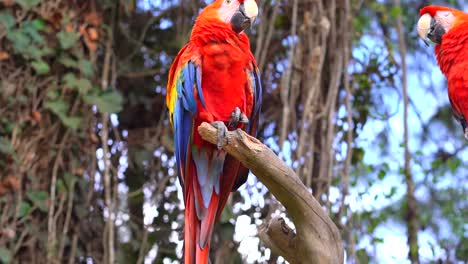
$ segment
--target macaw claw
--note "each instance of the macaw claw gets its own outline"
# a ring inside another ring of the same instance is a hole
[[[218,150],[221,150],[224,144],[224,140],[226,140],[226,145],[229,144],[228,131],[228,129],[224,123],[225,122],[219,121],[215,121],[210,124],[216,128],[217,128],[217,144]]]
[[[235,107],[234,111],[231,114],[231,118],[228,124],[229,127],[235,129],[233,128],[237,128],[238,124],[238,123],[242,123],[246,124],[250,121],[249,120],[245,114],[241,112],[240,108],[239,107]]]
[[[468,139],[468,128],[467,126],[464,130],[464,136],[467,141]]]

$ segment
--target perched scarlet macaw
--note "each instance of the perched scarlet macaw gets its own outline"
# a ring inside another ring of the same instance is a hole
[[[185,207],[184,255],[186,264],[207,264],[209,257],[209,249],[214,223],[218,219],[230,193],[246,181],[248,170],[221,149],[227,130],[241,128],[255,136],[260,111],[262,90],[257,66],[250,49],[249,39],[243,31],[252,24],[258,14],[257,0],[217,0],[202,11],[195,22],[189,43],[182,48],[174,61],[169,73],[168,88],[166,101],[170,114],[170,120],[174,130],[175,150],[179,179],[183,188]],[[203,122],[209,122],[218,128],[218,142],[217,146],[202,140],[196,128]]]
[[[468,139],[468,41],[468,14],[461,11],[446,7],[440,6],[431,6],[423,7],[420,12],[420,18],[418,22],[418,35],[427,43],[427,38],[436,44],[435,53],[441,70],[448,80],[448,93],[454,115],[462,125],[465,137]]]

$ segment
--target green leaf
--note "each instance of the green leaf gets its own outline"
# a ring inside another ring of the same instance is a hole
[[[38,31],[42,31],[46,29],[46,24],[44,20],[42,19],[34,19],[31,23],[32,27]]]
[[[382,169],[383,170],[380,170],[378,174],[378,178],[379,180],[383,180],[384,179],[386,175],[386,171]]]
[[[0,153],[2,153],[8,155],[15,155],[15,151],[12,145],[11,146],[11,141],[4,137],[0,137]]]
[[[65,193],[67,191],[64,181],[62,179],[58,179],[56,184],[57,192],[60,193]]]
[[[84,59],[80,59],[78,63],[80,71],[84,75],[88,77],[90,77],[94,75],[94,71],[92,63],[88,60]]]
[[[361,264],[365,264],[369,263],[370,259],[365,249],[358,249],[360,250],[356,251],[357,258]]]
[[[60,56],[58,60],[60,63],[69,68],[78,68],[78,62],[75,60],[67,56]]]
[[[75,116],[68,116],[68,111],[69,107],[68,103],[65,102],[60,100],[56,100],[58,101],[46,102],[44,107],[50,110],[57,115],[66,126],[74,130],[77,130],[81,124],[81,117]]]
[[[50,110],[56,114],[60,116],[61,115],[66,115],[68,111],[69,107],[68,103],[64,101],[59,100],[51,102],[49,101],[45,103],[45,108],[49,109]]]
[[[385,194],[385,196],[387,199],[392,197],[392,196],[396,194],[397,188],[396,186],[392,186],[390,190],[390,193],[389,194]]]
[[[402,14],[402,12],[401,8],[395,6],[393,7],[392,7],[389,13],[392,18],[396,18],[397,16]]]
[[[66,186],[67,184],[68,189],[72,189],[72,186],[74,186],[74,185],[77,180],[77,178],[72,174],[68,172],[65,172],[63,176]],[[70,190],[72,191],[74,190]]]
[[[375,237],[372,239],[373,243],[383,243],[384,241],[384,239],[383,238]]]
[[[10,14],[8,13],[0,13],[0,23],[5,27],[6,31],[12,30],[10,29],[15,26],[16,22],[15,18]]]
[[[443,164],[442,160],[438,159],[434,160],[431,164],[431,168],[433,169],[437,169],[438,168]]]
[[[7,33],[7,37],[12,43],[14,48],[17,53],[22,53],[23,51],[27,51],[31,44],[31,39],[24,31],[20,30],[16,30],[14,31],[9,32],[11,33]]]
[[[32,203],[38,207],[41,211],[46,212],[48,211],[48,208],[46,204],[46,200],[48,197],[48,193],[43,191],[30,191],[26,193],[27,197],[31,200]]]
[[[39,24],[41,24],[40,20],[35,20],[40,22],[34,22],[34,21],[26,23],[22,26],[21,30],[22,30],[26,33],[36,42],[41,44],[45,44],[45,40],[43,36],[39,34],[39,29],[37,28],[44,28]]]
[[[461,161],[459,159],[453,158],[452,159],[448,159],[447,161],[447,165],[449,169],[451,172],[451,173],[455,174],[461,164]]]
[[[87,79],[83,78],[76,78],[76,77],[73,73],[69,73],[64,76],[64,80],[68,87],[78,90],[78,92],[82,94],[86,94],[90,89],[91,91],[92,86],[91,82]]]
[[[81,123],[81,117],[77,116],[61,116],[60,118],[65,126],[66,126],[74,130],[76,130],[80,127]]]
[[[80,127],[82,119],[81,117],[75,116],[61,116],[61,119],[64,124],[68,127],[74,130],[76,130]]]
[[[75,45],[79,38],[79,34],[76,32],[72,32],[60,31],[57,35],[60,45],[62,48],[63,49],[68,49]]]
[[[111,90],[109,91],[103,92],[99,94],[97,93],[92,94],[84,96],[84,101],[89,104],[94,105],[98,108],[100,112],[107,113],[115,113],[120,112],[122,108],[123,98],[117,91]]]
[[[11,259],[11,253],[8,249],[1,247],[0,248],[0,262],[3,263],[9,263]]]
[[[23,202],[25,201],[21,202],[19,209],[19,217],[22,218],[30,212],[31,206],[28,202]]]
[[[40,3],[40,0],[15,0],[15,2],[19,4],[22,8],[27,10],[32,8]]]
[[[235,218],[235,214],[234,214],[232,206],[228,205],[227,205],[221,213],[219,220],[220,223],[229,223],[230,220],[234,218]]]
[[[42,75],[46,74],[50,72],[50,67],[47,63],[42,60],[36,60],[38,61],[34,61],[31,63],[33,68],[34,68],[37,74]]]
[[[59,91],[55,90],[49,90],[47,93],[47,98],[52,99],[52,100],[57,99],[60,95]]]

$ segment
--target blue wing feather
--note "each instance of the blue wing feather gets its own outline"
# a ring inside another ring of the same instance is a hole
[[[197,105],[194,94],[194,85],[200,81],[201,75],[199,72],[199,68],[192,62],[188,62],[181,70],[179,75],[176,77],[177,101],[176,99],[173,115],[174,133],[174,137],[178,174],[181,185],[184,187],[184,183],[187,172],[185,171],[188,167],[190,150],[188,146],[191,145],[193,126],[194,121],[193,117],[197,112]],[[200,97],[203,97],[201,90],[197,90]]]
[[[219,182],[219,178],[223,168],[224,160],[225,155],[223,151],[208,149],[192,145],[194,126],[194,118],[198,112],[196,99],[197,97],[202,107],[206,107],[203,93],[201,85],[202,81],[201,67],[197,67],[193,62],[189,62],[181,68],[180,73],[177,77],[176,87],[178,96],[176,101],[173,116],[174,130],[174,138],[179,178],[185,194],[186,187],[192,179],[187,178],[195,175],[189,175],[195,168],[197,185],[193,184],[193,189],[195,197],[194,201],[197,215],[200,220],[205,219],[206,213],[214,191],[219,194],[220,189]]]
[[[260,77],[258,69],[255,66],[254,70],[249,73],[250,75],[251,87],[253,92],[254,98],[254,103],[253,110],[251,116],[250,121],[247,126],[246,130],[250,135],[255,136],[257,135],[257,127],[261,110],[262,96],[262,89]]]
[[[254,101],[253,110],[248,124],[246,128],[247,133],[255,137],[257,136],[257,129],[259,121],[261,109],[262,97],[262,89],[260,77],[258,69],[253,65],[255,69],[249,72],[249,76],[251,84],[251,88],[253,92]],[[249,170],[239,163],[238,171],[236,180],[233,186],[232,191],[236,190],[246,181],[248,176]]]
[[[197,67],[196,70],[196,75],[197,93],[198,95],[201,103],[204,108],[206,108],[206,106],[202,90],[201,82],[202,80],[201,70],[200,67]]]

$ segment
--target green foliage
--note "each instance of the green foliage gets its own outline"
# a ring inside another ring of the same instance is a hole
[[[19,4],[23,9],[27,10],[32,8],[39,4],[42,1],[40,0],[15,0],[15,2]]]
[[[26,194],[26,195],[33,204],[38,207],[41,211],[45,212],[49,211],[48,210],[47,202],[46,201],[48,197],[48,193],[44,191],[28,191]]]
[[[7,249],[3,247],[0,247],[0,262],[3,263],[9,263],[12,257],[10,251]]]
[[[59,42],[62,49],[65,49],[63,50],[69,49],[76,45],[76,43],[79,39],[80,36],[78,32],[73,32],[59,31],[61,32],[57,33],[57,38]]]
[[[356,253],[357,257],[359,261],[359,263],[365,264],[370,263],[370,258],[365,249],[359,249]]]
[[[9,13],[5,12],[1,12],[0,15],[0,22],[5,30],[6,31],[8,32],[9,31],[15,26],[16,22],[15,18]]]
[[[17,215],[21,218],[22,218],[28,214],[29,213],[30,213],[32,207],[31,206],[28,202],[22,201],[24,202],[21,202],[19,209],[19,215]]]
[[[122,108],[123,98],[121,94],[114,90],[110,90],[102,92],[95,90],[94,92],[89,94],[84,97],[84,101],[89,104],[96,105],[100,112],[107,113],[115,113],[120,112]]]
[[[41,60],[36,60],[31,63],[32,66],[35,70],[37,74],[42,75],[46,74],[50,72],[50,67],[45,61]]]
[[[58,116],[65,126],[66,126],[74,130],[77,130],[81,124],[81,117],[77,116],[71,116],[68,114],[69,110],[69,107],[68,102],[61,100],[58,100],[54,101],[50,101],[46,102],[44,106],[46,108],[50,110]]]
[[[4,137],[0,137],[0,153],[2,153],[8,155],[15,155],[15,151],[11,144],[11,143],[8,139]]]
[[[71,73],[67,73],[63,78],[63,80],[66,86],[70,88],[75,89],[81,94],[87,94],[92,88],[92,84],[90,80],[85,78],[77,78],[75,74]]]

